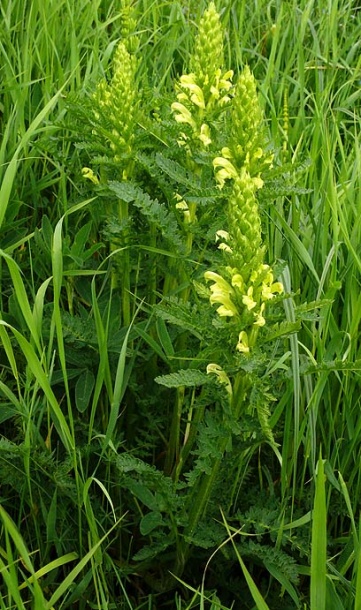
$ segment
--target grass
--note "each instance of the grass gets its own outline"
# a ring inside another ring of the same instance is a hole
[[[286,336],[276,326],[263,336],[251,373],[227,353],[227,337],[207,299],[203,272],[220,266],[220,252],[214,248],[214,234],[227,220],[205,157],[183,167],[170,107],[174,100],[174,82],[187,68],[197,27],[207,3],[138,0],[133,3],[53,1],[46,3],[5,0],[0,7],[0,233],[1,237],[0,358],[0,482],[0,608],[12,608],[183,609],[274,608],[312,610],[361,608],[359,505],[361,492],[359,400],[360,352],[360,152],[361,12],[353,1],[217,2],[224,30],[225,62],[238,76],[248,63],[256,78],[278,172],[267,174],[259,199],[267,261],[274,267],[286,293],[270,314],[270,325],[288,322]],[[141,93],[133,156],[126,160],[127,185],[122,179],[124,160],[104,159],[103,140],[89,129],[89,96],[102,77],[111,78],[113,53],[122,38],[141,60],[135,82]],[[188,226],[172,199],[176,187],[182,195],[188,180],[197,195],[197,179],[217,212],[207,202],[197,203],[197,225]],[[204,374],[209,362],[221,362],[240,397],[235,421],[221,386]],[[254,375],[264,399],[273,394],[268,417],[246,383]],[[97,186],[82,177],[82,167],[89,166],[101,180]]]

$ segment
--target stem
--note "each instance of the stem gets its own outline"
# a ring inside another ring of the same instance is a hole
[[[190,410],[189,408],[188,420],[184,437],[184,442],[180,452],[178,463],[176,465],[173,476],[175,483],[177,483],[181,475],[184,466],[190,453],[196,439],[198,428],[198,424],[203,418],[205,409],[205,405],[197,407],[193,418],[192,420],[194,397],[194,392],[193,394]]]
[[[131,321],[130,302],[130,259],[129,250],[126,248],[121,254],[120,260],[121,268],[121,290],[122,310],[123,326],[128,327]],[[129,218],[129,207],[128,202],[120,201],[118,210],[119,212],[119,217],[120,221],[126,224]],[[124,233],[124,242],[126,247],[128,246],[129,230],[126,226]]]
[[[220,452],[221,456],[214,461],[210,475],[203,475],[201,482],[195,493],[191,495],[190,504],[189,521],[184,533],[184,539],[183,544],[180,548],[180,552],[177,560],[176,573],[177,577],[181,575],[189,554],[191,544],[189,541],[194,535],[199,522],[205,513],[208,502],[212,494],[213,489],[216,482],[218,473],[232,433],[230,431],[226,438],[221,441]],[[234,419],[239,419],[244,406],[245,400],[249,386],[249,377],[241,370],[235,377],[233,388],[233,395],[231,407]]]
[[[176,389],[176,399],[171,426],[168,449],[165,464],[165,473],[169,475],[172,471],[174,463],[177,463],[179,458],[180,436],[180,427],[182,412],[185,390],[184,386]]]

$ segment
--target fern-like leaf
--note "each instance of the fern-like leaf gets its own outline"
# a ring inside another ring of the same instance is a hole
[[[154,379],[159,384],[169,388],[188,387],[195,387],[204,385],[210,382],[210,378],[206,374],[199,370],[195,369],[181,369],[179,371],[165,375],[159,376]]]
[[[120,199],[133,204],[148,221],[159,229],[163,237],[174,245],[179,254],[184,251],[184,243],[175,218],[166,208],[164,204],[160,203],[157,199],[153,199],[136,184],[129,182],[110,181],[108,185],[111,191]]]

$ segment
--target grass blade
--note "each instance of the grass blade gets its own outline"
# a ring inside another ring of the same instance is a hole
[[[316,485],[312,524],[311,564],[311,586],[310,590],[311,598],[310,610],[326,610],[326,572],[327,550],[327,524],[325,484],[324,465],[321,456],[318,462],[318,466],[316,478]]]

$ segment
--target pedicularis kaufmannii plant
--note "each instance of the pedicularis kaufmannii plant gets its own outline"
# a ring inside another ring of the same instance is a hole
[[[237,450],[237,468],[246,468],[253,451],[265,441],[278,452],[268,420],[271,396],[264,364],[268,347],[259,347],[262,332],[270,344],[272,334],[267,319],[269,304],[278,300],[283,290],[266,258],[258,196],[273,160],[268,146],[264,121],[252,73],[246,65],[235,85],[233,72],[224,68],[223,33],[217,8],[211,3],[201,19],[188,71],[176,79],[174,98],[144,95],[138,79],[134,54],[139,42],[131,30],[130,4],[124,3],[127,37],[118,44],[113,61],[113,74],[109,83],[104,80],[97,87],[83,116],[83,126],[89,124],[88,142],[83,147],[92,153],[92,167],[83,170],[105,203],[105,221],[113,223],[110,235],[111,249],[122,248],[122,255],[114,274],[122,278],[112,286],[120,291],[122,306],[121,325],[129,326],[137,299],[145,299],[144,316],[135,321],[134,329],[149,352],[129,376],[133,394],[126,404],[137,406],[128,419],[138,422],[134,447],[129,439],[127,448],[136,454],[138,443],[144,458],[144,439],[152,435],[147,463],[157,451],[165,455],[161,486],[158,474],[121,455],[116,465],[122,474],[123,487],[130,490],[152,512],[138,517],[142,534],[152,533],[151,546],[138,549],[135,560],[148,561],[170,546],[176,546],[176,573],[181,574],[193,544],[198,544],[200,528],[212,513],[210,500],[222,484],[222,462],[232,455],[233,442],[245,448]],[[164,406],[167,418],[155,423],[145,399],[143,388],[154,387],[154,377],[160,387],[155,404]],[[164,400],[164,387],[175,390],[174,406],[169,414],[169,393]],[[156,494],[148,505],[138,487]],[[280,328],[274,336],[283,336]]]
[[[241,354],[244,359],[251,358],[260,329],[266,325],[266,304],[284,291],[281,283],[275,281],[271,267],[264,262],[266,252],[262,241],[261,222],[257,193],[264,186],[260,173],[272,163],[273,157],[268,151],[262,112],[257,94],[255,81],[247,65],[232,88],[232,71],[223,72],[222,34],[216,8],[211,4],[200,25],[194,53],[190,62],[192,73],[181,76],[177,85],[178,101],[172,105],[177,123],[189,125],[192,133],[182,133],[178,144],[185,147],[193,165],[196,152],[202,146],[212,151],[213,138],[219,143],[218,131],[221,124],[228,135],[220,152],[213,157],[212,162],[218,187],[221,191],[227,183],[224,223],[216,233],[216,240],[226,263],[217,270],[207,270],[203,276],[210,285],[210,304],[217,306],[216,314],[223,322],[223,330],[229,330],[230,341],[228,355],[221,354],[218,361],[207,364],[207,373],[214,375],[225,389],[229,405],[228,422],[223,431],[223,438],[218,437],[218,455],[200,478],[191,498],[188,523],[185,532],[185,539],[192,539],[203,516],[215,486],[223,458],[232,437],[232,425],[237,423],[241,415],[254,410],[258,413],[262,430],[273,446],[273,436],[267,420],[268,408],[267,392],[268,388],[264,387],[264,399],[260,402],[248,400],[255,384],[254,374],[248,373],[237,355]],[[190,547],[185,543],[180,554],[180,565],[186,558]],[[237,371],[231,375],[225,368]]]
[[[92,136],[99,142],[100,148],[106,155],[100,167],[101,182],[106,182],[110,174],[106,170],[108,164],[117,169],[116,173],[123,182],[132,178],[134,170],[135,144],[135,129],[138,116],[139,95],[135,78],[137,63],[135,56],[129,52],[127,47],[136,48],[137,39],[133,36],[131,45],[121,42],[117,46],[113,60],[113,76],[109,84],[104,78],[98,85],[92,97],[89,119],[92,125]],[[119,198],[117,206],[117,218],[123,230],[118,233],[118,239],[110,239],[111,249],[115,250],[120,247],[124,249],[116,259],[112,277],[113,287],[120,287],[122,303],[122,315],[124,325],[129,326],[131,319],[131,312],[130,295],[131,291],[129,245],[129,201]],[[99,184],[99,179],[90,168],[86,167],[82,170],[84,177],[89,179],[95,184]],[[129,13],[130,7],[125,6],[125,27],[127,31],[134,22]]]

